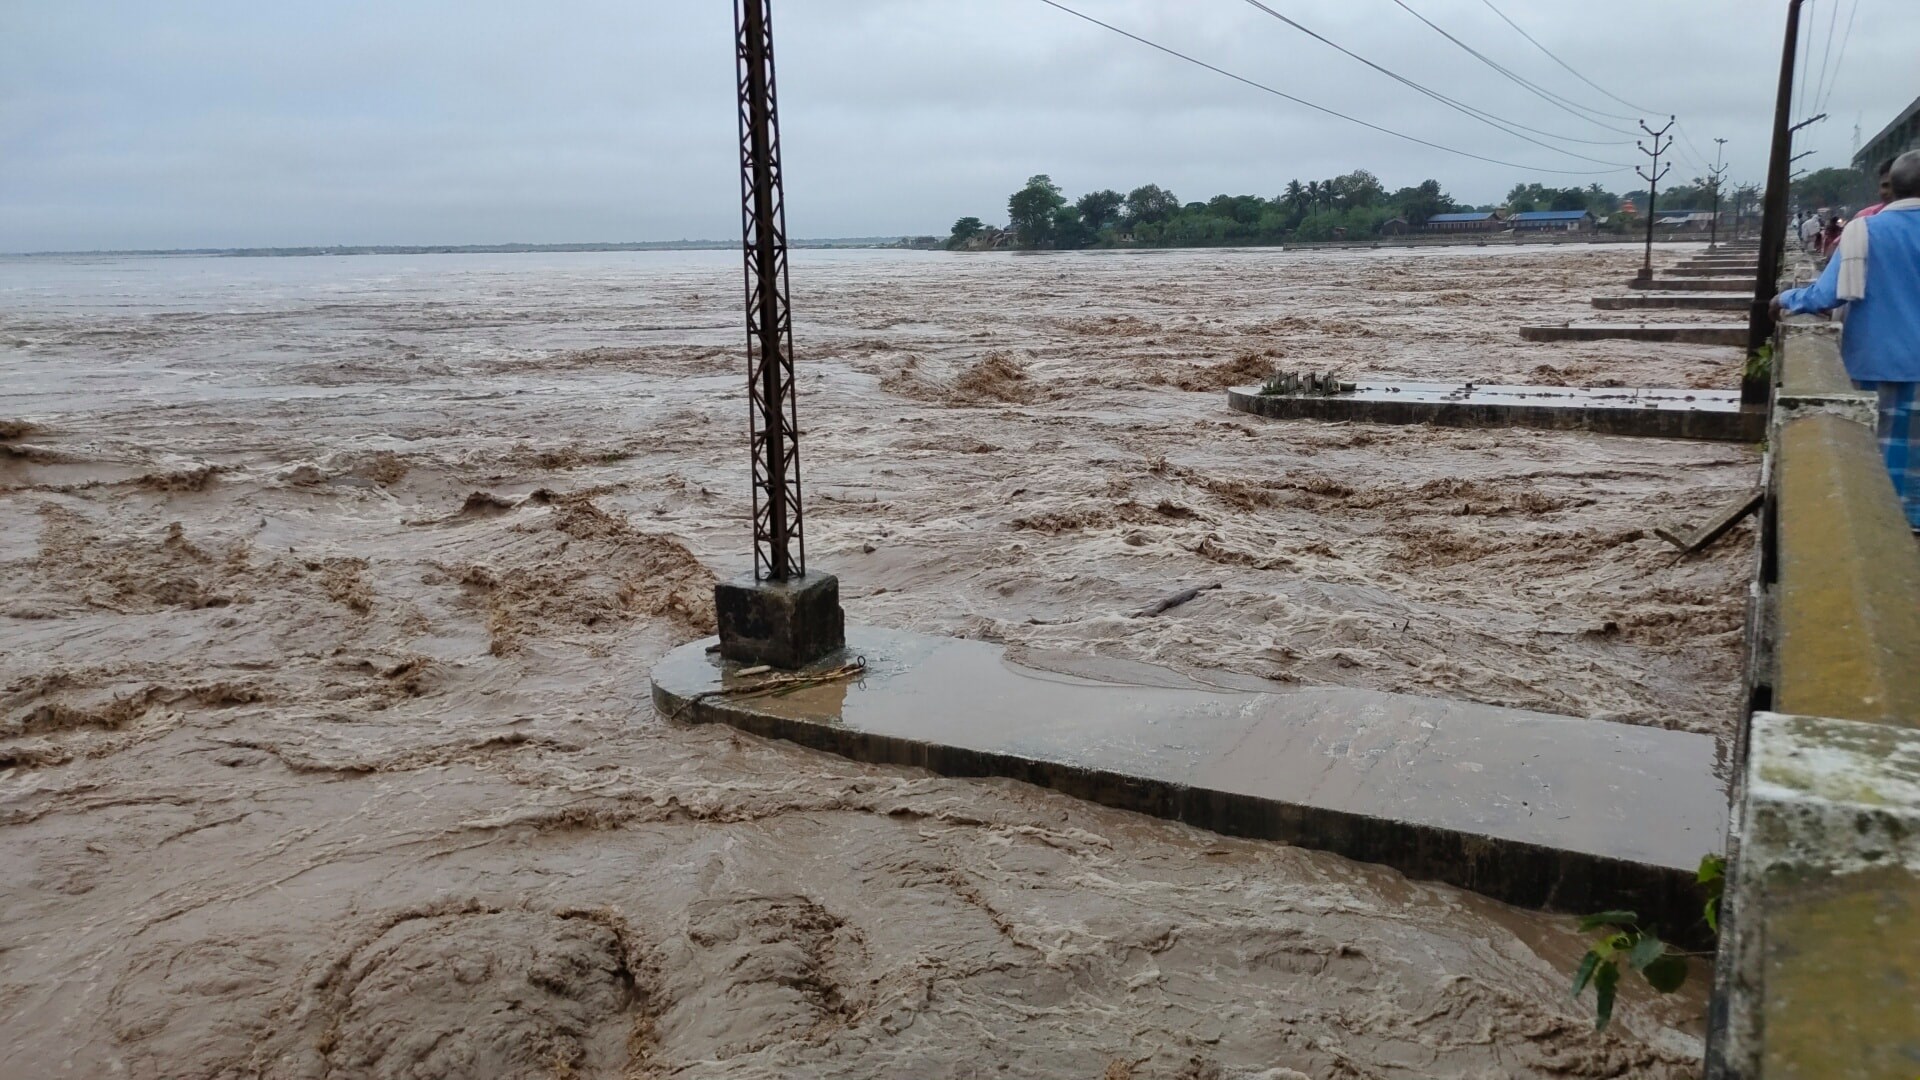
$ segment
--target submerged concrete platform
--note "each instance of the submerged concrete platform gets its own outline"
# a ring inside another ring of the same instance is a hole
[[[1524,340],[1542,342],[1615,340],[1720,345],[1743,345],[1747,339],[1747,326],[1731,324],[1641,324],[1619,323],[1575,323],[1563,325],[1538,325],[1521,327],[1520,335]]]
[[[1683,264],[1665,269],[1665,275],[1671,277],[1736,277],[1744,275],[1751,280],[1757,273],[1757,268],[1750,264]]]
[[[718,722],[868,762],[926,768],[948,776],[1005,776],[1118,808],[1170,818],[1222,833],[1291,843],[1398,868],[1413,878],[1445,882],[1524,906],[1572,913],[1631,906],[1676,936],[1700,917],[1692,876],[1701,855],[1723,849],[1728,806],[1712,737],[1372,691],[1333,688],[1283,689],[1260,680],[1225,675],[1208,682],[1146,664],[1008,649],[993,643],[849,627],[848,653],[866,660],[864,676],[762,696],[721,696],[727,687],[756,682],[699,641],[673,651],[652,671],[653,702],[663,714],[694,722]]]
[[[1355,383],[1355,391],[1332,396],[1262,395],[1256,386],[1229,389],[1229,408],[1275,419],[1297,419],[1482,428],[1523,427],[1645,437],[1757,442],[1764,436],[1765,413],[1741,408],[1738,390],[1591,388],[1530,385],[1486,385],[1372,381]]]
[[[1751,297],[1730,293],[1704,293],[1700,294],[1651,292],[1637,295],[1593,298],[1592,303],[1597,310],[1634,310],[1667,309],[1718,311],[1748,311]]]
[[[1678,279],[1672,278],[1630,279],[1627,287],[1638,290],[1694,292],[1742,292],[1752,295],[1755,282],[1753,276],[1743,277],[1723,277]]]

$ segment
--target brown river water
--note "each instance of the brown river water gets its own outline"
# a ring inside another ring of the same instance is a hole
[[[857,1077],[1307,1078],[1684,1077],[1698,1073],[1704,979],[1666,1000],[1631,989],[1605,1035],[1566,988],[1584,944],[1567,923],[1329,855],[1217,836],[1007,782],[946,780],[664,720],[647,703],[648,665],[712,627],[711,582],[748,568],[740,264],[732,252],[493,256],[0,260],[0,1076],[368,1078]],[[1679,560],[1651,528],[1701,515],[1756,480],[1752,448],[1554,433],[1271,423],[1227,412],[1221,391],[1281,365],[1358,376],[1730,388],[1737,350],[1676,345],[1522,343],[1518,324],[1592,319],[1590,296],[1622,291],[1636,252],[1572,247],[1355,252],[1206,251],[1035,256],[802,251],[793,266],[810,564],[838,574],[852,620],[1308,684],[1362,686],[1724,735],[1735,717],[1750,525],[1698,558]],[[1128,614],[1181,587],[1221,585],[1158,619]]]

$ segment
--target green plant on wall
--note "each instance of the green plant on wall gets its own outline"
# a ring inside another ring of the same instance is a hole
[[[1578,999],[1590,984],[1595,990],[1596,1030],[1604,1030],[1610,1022],[1624,967],[1639,974],[1650,987],[1659,993],[1672,993],[1684,985],[1689,969],[1689,958],[1700,954],[1685,952],[1660,939],[1654,929],[1641,927],[1637,913],[1617,909],[1586,916],[1578,922],[1581,933],[1599,933],[1599,937],[1584,955],[1573,979],[1572,994]],[[1702,859],[1695,879],[1705,894],[1703,913],[1707,925],[1717,935],[1720,901],[1724,889],[1726,861],[1721,855],[1708,855]]]

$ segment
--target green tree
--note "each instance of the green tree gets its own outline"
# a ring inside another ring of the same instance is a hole
[[[947,243],[948,248],[958,248],[982,233],[985,229],[984,223],[977,217],[968,216],[958,219],[955,223]]]
[[[1586,192],[1579,188],[1569,188],[1553,191],[1547,208],[1554,211],[1582,211],[1588,209],[1588,200]]]
[[[1394,193],[1388,200],[1410,224],[1416,226],[1423,225],[1435,215],[1450,212],[1455,209],[1455,202],[1446,195],[1438,181],[1429,179],[1414,187],[1404,188]]]
[[[1009,197],[1009,226],[1020,246],[1030,248],[1044,246],[1054,240],[1055,212],[1068,204],[1058,187],[1047,174],[1038,174],[1028,179],[1026,186]]]
[[[1333,188],[1333,195],[1329,203],[1343,209],[1372,207],[1385,199],[1386,190],[1375,175],[1365,170],[1356,170],[1327,183]]]
[[[1862,205],[1872,190],[1873,182],[1862,172],[1849,168],[1825,168],[1811,173],[1792,184],[1792,194],[1802,207],[1809,208]]]
[[[1703,178],[1689,183],[1672,185],[1659,192],[1657,209],[1663,211],[1694,210],[1707,210],[1712,208],[1712,191],[1708,181]]]
[[[1161,224],[1167,222],[1182,208],[1174,194],[1152,183],[1134,189],[1125,198],[1125,222],[1135,227],[1141,224]]]
[[[1506,205],[1509,211],[1516,213],[1537,211],[1552,199],[1552,192],[1537,182],[1516,184],[1506,197]]]
[[[1085,194],[1075,203],[1079,221],[1089,234],[1096,234],[1117,221],[1125,199],[1121,194],[1109,188]]]
[[[1087,228],[1077,207],[1067,203],[1055,209],[1051,226],[1051,246],[1060,249],[1072,249],[1082,247],[1093,238],[1092,231]]]
[[[1305,213],[1307,198],[1305,186],[1296,179],[1290,181],[1286,186],[1282,199],[1296,221]]]

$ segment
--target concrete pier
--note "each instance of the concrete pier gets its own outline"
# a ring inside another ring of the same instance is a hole
[[[1738,292],[1752,295],[1754,291],[1754,277],[1723,277],[1676,279],[1672,278],[1632,279],[1627,283],[1629,288],[1639,290],[1692,292]]]
[[[1512,386],[1371,381],[1356,383],[1354,392],[1330,396],[1260,394],[1256,386],[1229,389],[1228,404],[1234,410],[1275,419],[1434,425],[1479,428],[1523,427],[1628,436],[1757,442],[1762,436],[1766,419],[1758,410],[1741,410],[1738,391]]]
[[[1754,276],[1755,270],[1751,264],[1737,264],[1727,265],[1711,264],[1701,265],[1684,263],[1664,270],[1665,275],[1672,277],[1718,277],[1739,276],[1743,273],[1750,279]]]
[[[1523,340],[1541,342],[1616,340],[1737,346],[1746,343],[1747,328],[1743,325],[1695,324],[1643,324],[1578,323],[1556,326],[1523,326],[1520,331]]]
[[[847,649],[867,662],[863,676],[757,697],[727,693],[756,682],[700,641],[671,652],[652,672],[653,703],[666,716],[692,722],[718,722],[868,762],[925,768],[949,776],[999,776],[1036,784],[1106,805],[1170,818],[1226,834],[1282,841],[1398,868],[1414,878],[1448,883],[1524,906],[1572,913],[1627,906],[1678,934],[1700,920],[1692,872],[1702,854],[1723,849],[1726,807],[1715,743],[1709,736],[1363,690],[1287,688],[1242,676],[1195,677],[1137,663],[1014,650],[990,643],[853,627]]]
[[[1750,297],[1729,293],[1690,294],[1649,292],[1641,295],[1593,298],[1592,305],[1600,310],[1632,310],[1665,309],[1740,312],[1748,310]]]

